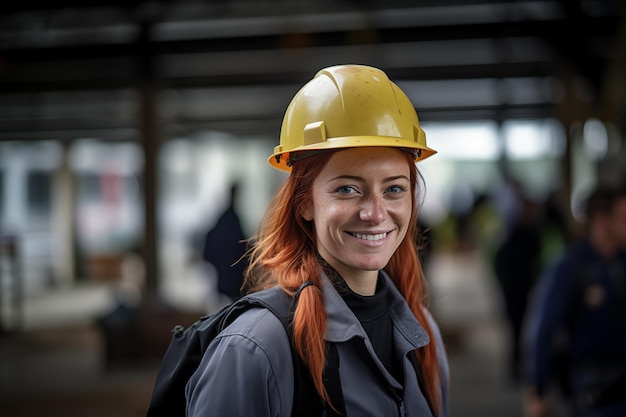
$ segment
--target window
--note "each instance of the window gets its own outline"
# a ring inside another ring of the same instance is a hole
[[[30,171],[27,176],[27,208],[29,215],[37,217],[45,217],[51,215],[52,189],[52,180],[50,172],[40,171]]]

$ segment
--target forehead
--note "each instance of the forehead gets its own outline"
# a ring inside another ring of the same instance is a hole
[[[360,148],[349,148],[338,151],[334,153],[321,173],[331,171],[335,172],[339,171],[346,175],[355,174],[363,174],[372,175],[383,174],[387,175],[391,172],[396,172],[396,175],[405,175],[409,177],[410,165],[404,151],[400,149],[387,147],[364,147]]]

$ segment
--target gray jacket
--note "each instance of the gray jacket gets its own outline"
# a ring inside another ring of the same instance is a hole
[[[228,416],[239,417],[288,417],[291,413],[294,384],[294,376],[288,337],[278,318],[266,309],[253,309],[244,313],[210,343],[197,370],[188,383],[186,389],[188,417]],[[407,417],[430,417],[431,413],[424,396],[420,390],[416,374],[407,353],[430,343],[429,338],[388,276],[384,274],[393,299],[390,309],[394,328],[394,341],[397,351],[402,353],[405,379],[403,384],[398,383],[378,359],[368,337],[357,319],[325,275],[323,291],[325,308],[328,317],[326,340],[336,344],[340,365],[339,371],[347,415],[360,417],[401,416],[401,401]],[[431,320],[439,356],[443,387],[442,404],[445,417],[448,413],[448,365],[442,340],[437,325]],[[387,384],[356,354],[352,343],[363,343],[384,376]],[[401,393],[402,400],[395,398],[390,387]]]

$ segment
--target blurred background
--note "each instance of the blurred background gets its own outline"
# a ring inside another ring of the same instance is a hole
[[[580,233],[580,203],[598,183],[623,184],[626,180],[626,3],[620,0],[471,1],[371,0],[180,0],[126,1],[24,0],[0,3],[0,407],[3,416],[144,416],[156,372],[174,324],[188,324],[223,303],[216,291],[216,269],[202,258],[203,239],[228,205],[231,184],[239,184],[235,208],[246,236],[254,234],[268,202],[285,175],[268,167],[267,160],[277,142],[282,115],[293,94],[322,67],[346,63],[369,64],[383,69],[407,94],[416,107],[429,144],[440,153],[419,165],[426,183],[421,220],[429,242],[423,257],[431,286],[432,306],[448,344],[452,376],[451,416],[521,416],[521,384],[509,368],[512,332],[494,265],[497,252],[523,217],[539,232],[540,248],[534,252],[538,270]]]

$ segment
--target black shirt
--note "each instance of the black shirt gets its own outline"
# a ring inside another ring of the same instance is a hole
[[[379,274],[375,294],[371,296],[363,296],[352,291],[343,279],[335,280],[335,285],[346,304],[355,315],[360,322],[371,342],[378,357],[386,368],[398,381],[402,382],[400,362],[394,351],[393,336],[393,325],[389,309],[388,294],[388,290],[386,281],[383,276]]]

